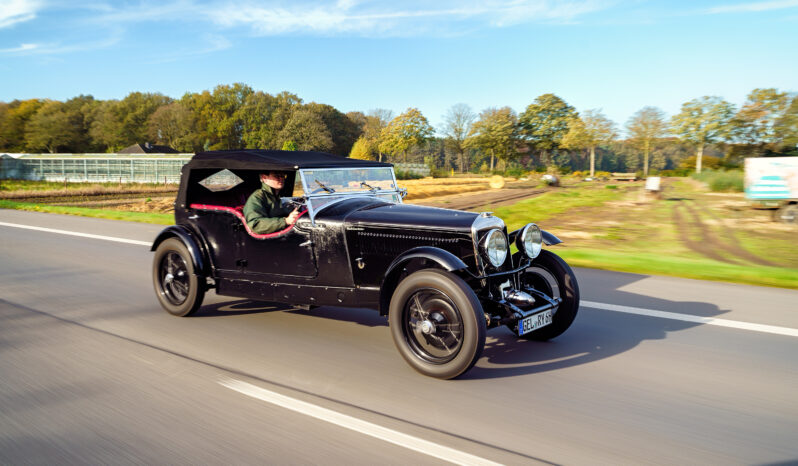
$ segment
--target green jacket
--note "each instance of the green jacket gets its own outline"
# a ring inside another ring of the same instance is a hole
[[[250,229],[254,232],[260,234],[271,233],[283,229],[287,226],[285,219],[292,210],[281,207],[280,199],[268,185],[263,184],[261,189],[254,192],[248,199],[243,209],[243,214]]]

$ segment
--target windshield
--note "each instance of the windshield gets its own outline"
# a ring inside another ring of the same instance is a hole
[[[324,169],[302,170],[302,183],[306,196],[324,194],[337,194],[358,192],[396,191],[396,186],[392,168],[388,167],[377,167],[375,168],[362,168],[352,169],[346,168]]]
[[[300,170],[301,184],[305,195],[308,199],[308,207],[312,218],[323,207],[354,195],[373,195],[387,202],[396,203],[401,203],[401,196],[399,195],[392,167],[374,167],[372,168],[346,168],[312,169]]]

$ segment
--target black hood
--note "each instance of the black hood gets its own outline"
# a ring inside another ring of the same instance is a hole
[[[478,213],[406,204],[381,204],[376,206],[372,205],[351,212],[345,219],[347,227],[381,227],[455,231],[470,231],[473,222],[478,217]]]

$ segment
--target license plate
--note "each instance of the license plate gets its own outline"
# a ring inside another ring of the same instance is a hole
[[[522,335],[546,326],[552,323],[552,310],[546,310],[518,321],[518,334]]]

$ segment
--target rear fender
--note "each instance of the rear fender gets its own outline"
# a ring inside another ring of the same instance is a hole
[[[191,255],[195,271],[200,271],[203,275],[208,276],[209,271],[207,266],[209,262],[205,260],[205,255],[195,234],[188,229],[178,225],[172,225],[161,231],[152,244],[151,251],[155,251],[160,244],[166,239],[174,237],[179,239],[186,247]]]
[[[407,251],[392,262],[388,268],[383,278],[380,291],[380,315],[387,315],[393,293],[407,267],[412,264],[420,269],[432,267],[439,268],[451,272],[456,272],[466,271],[468,267],[462,260],[450,252],[439,248],[427,246],[422,246],[411,249]]]

